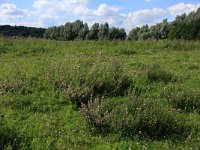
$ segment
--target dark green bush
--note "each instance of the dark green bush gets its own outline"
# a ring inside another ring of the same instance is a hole
[[[164,96],[174,108],[180,109],[186,112],[190,112],[195,110],[199,112],[200,114],[200,92],[197,88],[197,90],[188,90],[181,87],[175,86],[170,87],[166,88],[163,93]]]
[[[128,56],[132,55],[135,55],[139,53],[135,50],[124,48],[125,49],[120,49],[119,53],[123,55],[130,55]]]
[[[20,138],[17,133],[16,133],[14,129],[11,129],[5,126],[5,124],[3,122],[3,116],[1,113],[0,116],[1,114],[0,119],[0,149],[2,150],[11,148],[11,149],[15,150],[19,149],[20,145]]]
[[[15,150],[19,149],[20,145],[20,138],[16,135],[18,134],[14,132],[16,131],[10,130],[12,129],[6,128],[1,126],[0,129],[0,149],[2,149],[2,150],[7,148],[7,147],[11,148]]]
[[[6,46],[2,45],[0,45],[0,54],[7,53],[8,52],[8,48]]]
[[[148,79],[150,82],[154,82],[163,81],[164,83],[168,83],[168,82],[172,81],[173,78],[172,75],[163,69],[158,65],[154,65],[153,67],[148,70],[147,75]]]

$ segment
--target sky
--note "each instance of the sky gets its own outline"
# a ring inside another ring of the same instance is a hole
[[[196,11],[200,6],[200,0],[106,0],[108,1],[100,0],[36,0],[0,0],[0,25],[6,25],[4,24],[15,25],[19,25],[35,27],[48,27],[62,25],[68,22],[74,21],[78,19],[88,23],[90,27],[94,22],[103,23],[108,22],[110,26],[124,27],[128,31],[135,27],[140,26],[147,24],[152,25],[157,23],[167,18],[170,22],[178,15],[185,13],[187,14],[193,11]]]

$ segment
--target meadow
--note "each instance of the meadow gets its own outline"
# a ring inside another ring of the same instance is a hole
[[[118,149],[187,149],[192,149],[196,150],[200,149],[200,41],[172,40],[122,41],[58,41],[28,38],[10,38],[0,37],[0,149],[50,149],[54,150],[77,149],[93,149],[97,150]]]

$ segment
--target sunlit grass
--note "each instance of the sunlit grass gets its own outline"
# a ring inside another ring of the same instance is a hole
[[[72,42],[53,41],[40,39],[22,38],[17,39],[13,38],[6,38],[0,37],[0,44],[0,149],[118,149],[198,149],[200,141],[199,95],[200,71],[199,67],[200,61],[200,43],[197,41],[135,41],[76,41]]]

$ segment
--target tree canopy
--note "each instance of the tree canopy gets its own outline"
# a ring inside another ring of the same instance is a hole
[[[45,33],[44,36],[44,37],[48,39],[61,40],[125,40],[126,38],[126,34],[125,29],[121,28],[117,28],[115,27],[109,28],[109,24],[107,22],[103,24],[95,23],[92,25],[90,29],[89,28],[87,23],[83,24],[83,21],[77,20],[74,22],[67,22],[64,26],[52,27],[48,28]]]
[[[16,26],[4,25],[0,25],[0,34],[4,35],[5,36],[15,36],[26,37],[30,37],[43,38],[44,32],[45,34],[46,29],[42,28],[27,27],[21,26]]]

